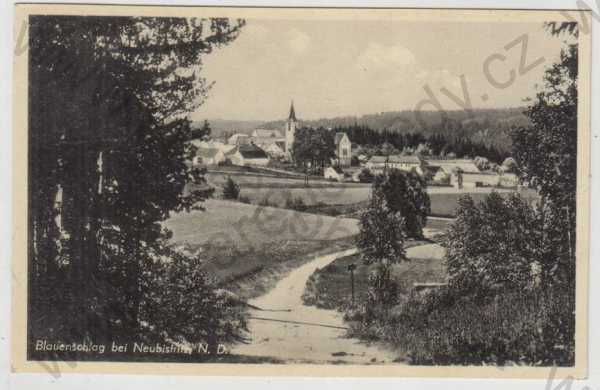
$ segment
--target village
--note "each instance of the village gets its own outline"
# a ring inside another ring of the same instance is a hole
[[[337,132],[333,135],[334,143],[333,156],[327,165],[321,169],[324,180],[340,182],[370,182],[373,175],[380,174],[389,169],[397,169],[408,172],[413,170],[426,179],[429,185],[453,187],[458,190],[482,187],[509,188],[516,188],[519,184],[518,178],[514,171],[514,161],[510,158],[501,165],[495,166],[486,162],[483,166],[477,162],[482,157],[462,158],[433,156],[414,151],[396,154],[365,154],[353,144],[347,133]],[[293,148],[296,137],[296,130],[301,127],[301,123],[297,118],[292,101],[287,119],[281,131],[268,129],[255,129],[249,134],[237,132],[227,138],[212,138],[208,136],[190,141],[196,148],[195,156],[192,161],[193,166],[211,168],[230,165],[242,167],[260,168],[264,171],[280,172],[289,168],[294,159]],[[289,174],[294,174],[295,170],[288,170]],[[334,131],[330,128],[321,131]]]

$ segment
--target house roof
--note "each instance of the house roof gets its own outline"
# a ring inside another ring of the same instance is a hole
[[[220,151],[219,149],[215,148],[200,148],[196,150],[196,155],[205,158],[214,158]]]
[[[238,150],[243,157],[247,159],[259,159],[268,158],[268,156],[264,150],[252,144],[248,144],[250,145],[242,145],[238,147]]]
[[[342,168],[338,166],[332,166],[327,169],[331,169],[333,170],[338,174],[344,174],[344,172]]]
[[[431,166],[436,166],[440,167],[449,173],[455,168],[459,168],[465,173],[479,173],[480,171],[477,167],[472,160],[466,159],[456,159],[436,160],[430,159],[427,163]]]
[[[347,134],[343,132],[338,132],[335,134],[334,141],[335,145],[338,145]]]
[[[369,162],[372,163],[378,163],[382,164],[389,163],[394,163],[398,164],[402,163],[405,164],[409,164],[420,165],[421,161],[418,156],[410,155],[393,155],[389,156],[372,156]]]
[[[257,129],[253,131],[253,137],[270,138],[280,138],[282,137],[281,133],[277,130],[276,130]]]
[[[237,133],[228,138],[228,143],[230,144],[234,144],[238,143],[239,138],[242,138],[249,137],[249,135],[241,133]]]

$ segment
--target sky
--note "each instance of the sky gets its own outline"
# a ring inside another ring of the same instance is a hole
[[[299,119],[314,119],[412,109],[419,105],[422,110],[436,109],[433,105],[421,103],[428,97],[424,87],[429,88],[444,110],[462,109],[468,99],[472,108],[497,108],[523,106],[525,98],[532,97],[542,80],[544,69],[557,60],[562,44],[561,39],[549,36],[540,23],[440,22],[387,21],[267,20],[247,19],[242,31],[235,41],[214,51],[203,59],[202,76],[214,83],[205,103],[192,114],[192,119],[277,120],[286,118],[292,99]],[[525,36],[528,42],[525,59],[522,50]],[[519,64],[525,60],[525,72],[519,72]],[[520,38],[508,51],[504,46]],[[513,82],[509,82],[511,69],[515,72]],[[487,66],[489,78],[483,68],[490,55]]]

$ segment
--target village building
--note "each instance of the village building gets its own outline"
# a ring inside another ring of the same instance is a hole
[[[203,165],[217,165],[220,163],[224,162],[226,158],[224,153],[220,149],[216,148],[198,148],[192,162],[194,166]]]
[[[250,137],[248,134],[240,133],[236,133],[228,138],[227,143],[231,145],[240,145],[249,144],[251,140],[250,141]]]
[[[328,166],[324,171],[324,178],[328,180],[333,180],[341,182],[345,181],[346,175],[344,171],[341,167],[337,166]]]
[[[295,139],[295,133],[298,125],[298,121],[296,117],[294,106],[292,101],[290,108],[290,112],[287,120],[284,126],[284,151],[287,159],[291,160],[293,144]]]
[[[424,175],[426,164],[419,156],[413,155],[392,155],[390,156],[372,156],[366,164],[366,167],[374,173],[380,173],[385,170],[393,168],[409,172],[414,169],[419,175]]]
[[[251,135],[254,139],[259,138],[274,138],[278,140],[283,140],[283,137],[281,133],[277,130],[259,129],[255,129],[252,133]]]
[[[344,167],[348,167],[351,165],[352,149],[352,145],[350,140],[347,134],[343,132],[339,132],[334,135],[335,153],[336,159],[335,164]]]
[[[255,142],[255,144],[266,152],[271,158],[276,159],[281,159],[285,157],[285,141],[271,141],[269,142],[261,141],[259,142]]]
[[[232,164],[240,166],[265,166],[269,163],[270,159],[268,154],[264,150],[253,144],[248,144],[246,145],[239,145],[228,157]]]

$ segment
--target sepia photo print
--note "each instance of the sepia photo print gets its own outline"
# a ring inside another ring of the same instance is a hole
[[[586,373],[588,224],[590,12],[572,11],[157,7],[17,5],[15,69],[15,117],[14,366],[16,371],[124,372],[177,374],[254,375],[547,376],[550,369],[582,377]]]

